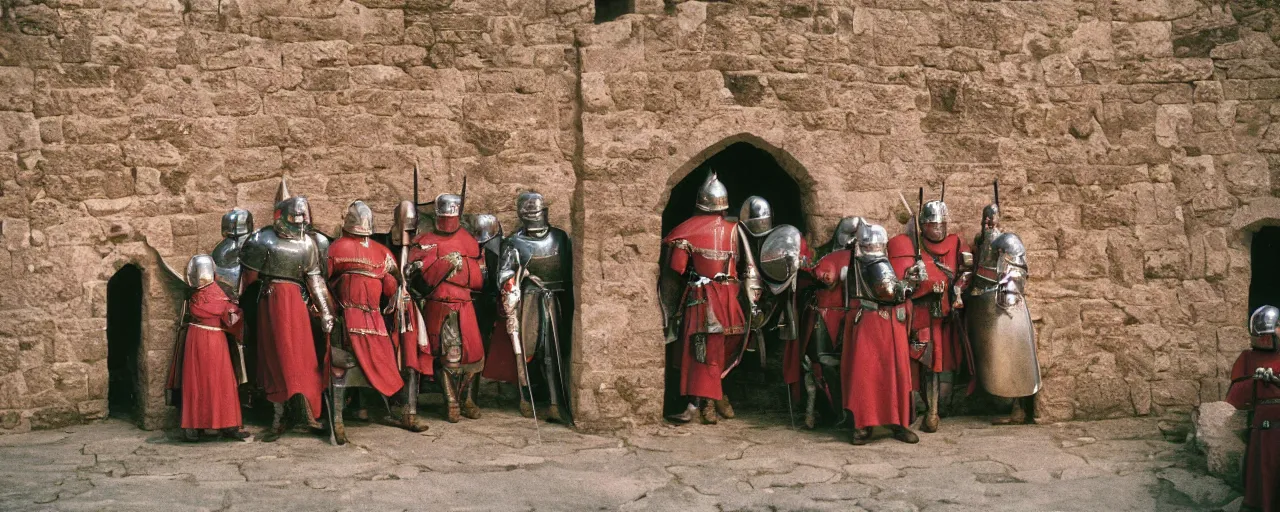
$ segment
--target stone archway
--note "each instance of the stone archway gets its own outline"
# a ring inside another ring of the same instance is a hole
[[[1280,226],[1262,226],[1252,234],[1250,246],[1251,258],[1251,276],[1249,294],[1248,313],[1252,314],[1259,306],[1268,305],[1280,307],[1280,266],[1275,265],[1277,256],[1280,252]]]
[[[807,234],[809,224],[807,216],[812,199],[806,171],[791,155],[755,136],[743,133],[727,138],[702,151],[671,176],[662,206],[662,236],[666,235],[679,224],[696,213],[695,202],[698,190],[709,172],[714,171],[729,193],[729,209],[726,215],[736,218],[741,204],[748,196],[759,195],[769,201],[773,209],[774,225],[791,224]],[[784,386],[763,386],[758,383],[781,383],[781,357],[782,341],[768,335],[767,360],[762,367],[756,353],[750,353],[743,359],[743,364],[725,379],[725,392],[733,395],[733,402],[745,411],[774,409],[780,405],[785,409]],[[679,374],[670,370],[669,363],[664,376],[663,414],[677,413],[685,405],[679,394]],[[665,358],[677,357],[676,344],[670,344]]]

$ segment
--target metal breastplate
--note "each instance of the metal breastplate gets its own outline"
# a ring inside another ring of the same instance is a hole
[[[884,306],[892,306],[900,303],[893,297],[901,285],[891,264],[886,260],[878,260],[862,266],[861,288],[858,292],[861,308],[874,310]]]
[[[308,273],[320,273],[320,256],[314,238],[307,236],[296,239],[279,237],[272,227],[266,227],[252,234],[240,249],[240,262],[246,267],[259,272],[262,276],[292,280],[303,284]]]
[[[978,260],[976,263],[978,267],[995,270],[996,268],[999,256],[997,251],[992,248],[992,244],[1003,232],[998,229],[986,231],[979,235],[978,254]]]
[[[561,230],[552,228],[547,235],[539,238],[532,237],[520,232],[511,237],[510,242],[517,252],[521,263],[530,276],[537,277],[547,289],[566,289],[571,278],[571,256],[567,242],[567,234]]]
[[[247,236],[224,238],[213,250],[211,256],[215,265],[215,280],[231,298],[238,294],[241,270],[239,256],[242,243]]]

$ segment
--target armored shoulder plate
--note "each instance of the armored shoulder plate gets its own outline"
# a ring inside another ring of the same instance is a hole
[[[309,236],[293,239],[278,236],[271,226],[253,233],[240,249],[240,260],[241,264],[265,276],[304,282],[308,274],[319,274],[321,270],[320,253],[314,238]]]
[[[895,303],[900,302],[899,295],[901,284],[892,266],[887,259],[878,259],[863,265],[863,278],[871,299],[878,302],[887,303]]]
[[[979,260],[976,262],[978,266],[990,269],[995,269],[998,262],[999,256],[992,246],[992,243],[1003,233],[997,228],[986,230],[979,234],[975,249],[977,252]]]
[[[997,253],[999,258],[1003,260],[1008,264],[1020,267],[1026,269],[1027,265],[1026,258],[1026,250],[1019,236],[1010,232],[999,235],[991,244],[994,253]]]
[[[235,298],[239,290],[240,276],[240,265],[239,257],[242,244],[249,236],[227,237],[216,245],[211,255],[216,267],[216,281],[230,297]]]
[[[518,254],[519,262],[531,276],[536,277],[550,286],[554,283],[567,283],[571,281],[572,261],[571,247],[567,233],[560,229],[552,227],[545,236],[539,237],[528,236],[523,230],[516,233],[507,239],[507,243]]]

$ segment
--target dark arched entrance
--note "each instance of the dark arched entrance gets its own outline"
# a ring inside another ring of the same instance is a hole
[[[1252,275],[1249,293],[1249,314],[1265,304],[1280,307],[1280,265],[1276,265],[1276,255],[1280,253],[1280,227],[1268,226],[1260,229],[1253,235],[1251,246]]]
[[[138,412],[140,391],[138,385],[139,368],[138,361],[142,331],[142,308],[143,290],[141,269],[135,265],[129,264],[124,266],[111,277],[107,284],[106,302],[107,306],[107,320],[106,325],[108,374],[109,380],[107,397],[109,413],[113,417],[135,420]]]
[[[709,170],[715,171],[719,179],[729,191],[730,216],[736,216],[743,201],[749,196],[758,195],[769,201],[774,211],[774,224],[792,224],[803,232],[807,232],[799,186],[770,153],[747,142],[737,142],[707,159],[673,187],[662,217],[662,232],[664,236],[680,223],[696,213],[695,202],[698,189],[704,181]]]
[[[751,195],[759,195],[768,200],[773,210],[775,225],[788,224],[795,226],[803,233],[807,232],[802,193],[799,185],[770,152],[747,142],[736,142],[709,157],[673,186],[662,216],[663,237],[697,212],[695,205],[697,194],[709,171],[714,171],[729,192],[729,216],[735,218],[742,203]],[[781,372],[781,342],[767,332],[767,361],[763,368],[756,353],[748,353],[740,366],[725,379],[723,387],[737,409],[745,412],[780,409],[786,411],[786,395]],[[665,387],[664,414],[679,413],[686,403],[679,395],[680,375],[668,367]],[[677,357],[678,342],[668,345],[667,358]]]

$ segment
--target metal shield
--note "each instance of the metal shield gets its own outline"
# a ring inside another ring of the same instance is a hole
[[[966,320],[977,376],[984,389],[992,395],[1009,398],[1025,397],[1037,394],[1041,385],[1040,369],[1036,354],[1035,331],[1024,299],[1012,307],[1002,308],[997,303],[997,292],[989,291],[980,295],[968,297],[966,301]]]
[[[773,229],[761,244],[758,265],[772,293],[777,294],[791,284],[797,275],[799,268],[801,245],[801,235],[796,227],[789,225],[780,225]]]

